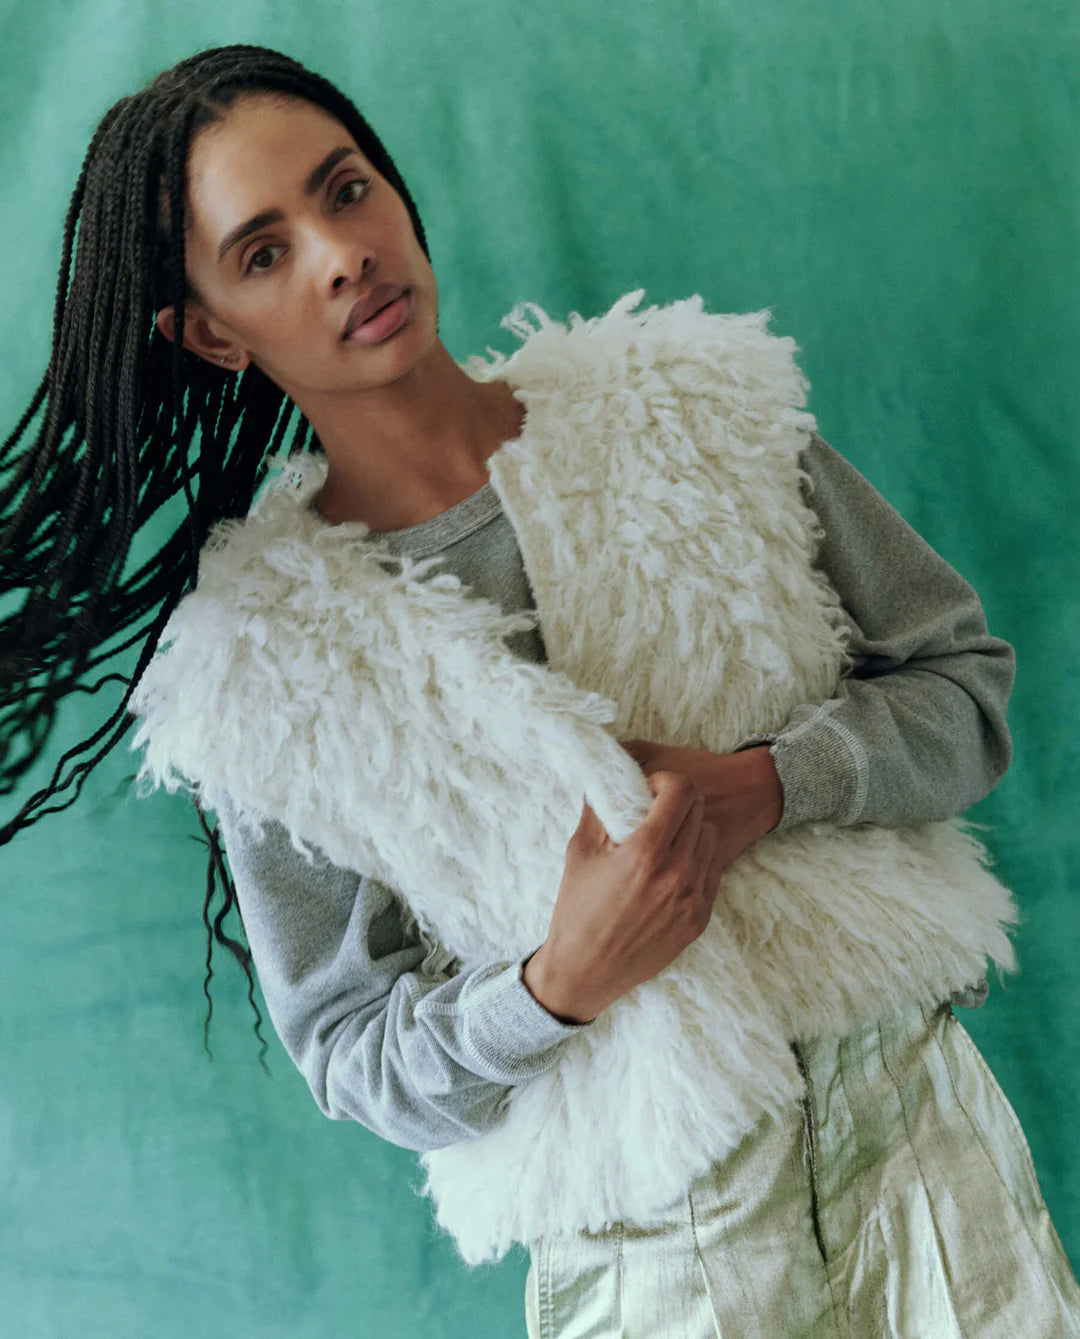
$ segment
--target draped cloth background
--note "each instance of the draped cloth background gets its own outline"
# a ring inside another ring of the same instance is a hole
[[[221,5],[0,0],[0,263],[6,307],[0,330],[0,426],[13,428],[46,363],[64,214],[93,126],[111,103],[199,47],[248,41],[280,47],[341,84],[381,133],[410,185],[428,232],[441,298],[441,336],[455,357],[516,343],[497,321],[521,297],[556,316],[597,313],[636,284],[656,303],[701,292],[710,311],[775,310],[774,331],[795,336],[822,432],[980,592],[992,631],[1016,645],[1019,673],[1009,717],[1017,755],[1001,785],[968,815],[989,825],[985,838],[1026,919],[1016,938],[1022,971],[964,1020],[1024,1124],[1046,1201],[1070,1259],[1080,1263],[1080,1147],[1061,1136],[1080,1100],[1077,793],[1080,564],[1074,535],[1080,488],[1074,384],[1080,348],[1080,193],[1071,150],[1078,131],[1077,10],[1063,0],[960,0],[945,11],[925,0],[816,8],[799,0],[673,5],[478,0],[314,1],[303,9],[257,0]],[[4,934],[0,939],[0,1308],[13,1335],[305,1339],[338,1330],[364,1337],[523,1334],[524,1253],[470,1275],[431,1225],[414,1158],[353,1125],[326,1122],[271,1032],[270,1079],[261,1072],[243,974],[224,949],[215,951],[213,1062],[203,1053],[203,853],[191,807],[165,795],[136,801],[130,785],[135,759],[121,748],[95,773],[74,810],[47,818],[0,853]],[[91,698],[70,703],[50,752],[21,794],[42,783],[62,750],[91,730],[104,705]]]

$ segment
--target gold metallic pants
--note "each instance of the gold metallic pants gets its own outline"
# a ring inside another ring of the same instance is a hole
[[[807,1082],[808,1098],[779,1121],[763,1119],[734,1151],[713,1165],[653,1224],[620,1223],[601,1233],[539,1239],[532,1243],[525,1301],[528,1339],[1080,1339],[1080,1290],[1042,1199],[1025,1135],[990,1069],[948,1003],[937,1010],[912,1007],[886,1021],[795,1048]]]

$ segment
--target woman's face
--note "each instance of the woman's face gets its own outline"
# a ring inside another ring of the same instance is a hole
[[[301,403],[313,393],[365,389],[387,384],[410,369],[437,345],[437,289],[433,271],[416,237],[404,201],[366,159],[345,127],[322,109],[304,101],[256,94],[237,99],[221,121],[199,131],[189,152],[188,227],[185,242],[186,269],[202,300],[186,304],[184,345],[217,365],[238,369],[252,361],[281,388]],[[353,305],[383,282],[405,286],[404,325],[377,343],[342,338]],[[158,312],[158,325],[172,337],[173,308]]]

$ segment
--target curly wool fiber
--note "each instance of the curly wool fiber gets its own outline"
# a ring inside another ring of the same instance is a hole
[[[224,794],[248,822],[274,817],[298,845],[398,888],[419,924],[465,967],[497,955],[521,958],[544,939],[584,795],[616,842],[640,826],[653,800],[641,771],[617,741],[632,736],[729,753],[754,734],[779,729],[800,703],[832,697],[851,660],[839,597],[813,563],[818,521],[801,497],[799,454],[815,425],[792,341],[767,332],[769,313],[706,314],[700,297],[638,311],[638,290],[595,319],[558,324],[527,303],[503,321],[524,341],[514,354],[463,364],[474,379],[507,379],[528,408],[522,434],[489,457],[490,479],[514,527],[538,609],[510,618],[446,573],[420,580],[435,563],[393,558],[363,524],[327,525],[311,505],[326,463],[298,455],[244,521],[220,527],[201,557],[198,587],[180,604],[134,697],[147,782],[196,788],[210,806]],[[498,1129],[422,1156],[426,1191],[466,1263],[479,1264],[542,1235],[650,1220],[762,1118],[775,1117],[804,1092],[790,1041],[853,1028],[913,1001],[931,1003],[984,976],[988,957],[1003,971],[1016,966],[1007,930],[1017,919],[1010,892],[989,871],[987,853],[959,820],[894,828],[809,824],[765,835],[724,871],[708,929],[657,976],[627,993],[566,1044],[554,1066],[512,1090]],[[520,662],[502,639],[538,619],[549,663]]]

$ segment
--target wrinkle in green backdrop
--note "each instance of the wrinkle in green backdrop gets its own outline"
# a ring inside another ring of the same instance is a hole
[[[1017,938],[1021,972],[964,1019],[1024,1123],[1046,1198],[1069,1256],[1080,1262],[1080,1153],[1068,1134],[1080,1097],[1077,937],[1077,660],[1080,653],[1076,377],[1079,360],[1076,9],[1071,3],[927,3],[666,3],[366,2],[190,4],[7,2],[0,4],[0,269],[6,301],[0,333],[0,421],[9,432],[45,369],[64,213],[93,127],[110,104],[196,48],[241,40],[280,47],[338,83],[371,119],[400,166],[425,222],[441,294],[441,337],[456,357],[517,343],[497,322],[519,298],[535,300],[554,317],[597,314],[628,288],[645,286],[647,304],[701,292],[711,310],[774,309],[773,332],[796,337],[820,430],[980,592],[992,631],[1017,647],[1018,675],[1010,713],[1016,758],[1000,786],[971,811],[1026,917]],[[312,1339],[330,1332],[377,1338],[521,1335],[525,1255],[470,1273],[432,1227],[414,1158],[354,1125],[325,1121],[268,1026],[270,1079],[261,1071],[242,971],[218,949],[210,1061],[203,1050],[203,853],[191,807],[177,797],[133,798],[134,756],[121,747],[95,772],[74,809],[44,820],[0,853],[4,925],[0,946],[0,1335],[21,1339]],[[18,798],[45,780],[55,758],[102,719],[96,700],[77,700],[65,713],[52,750]]]

